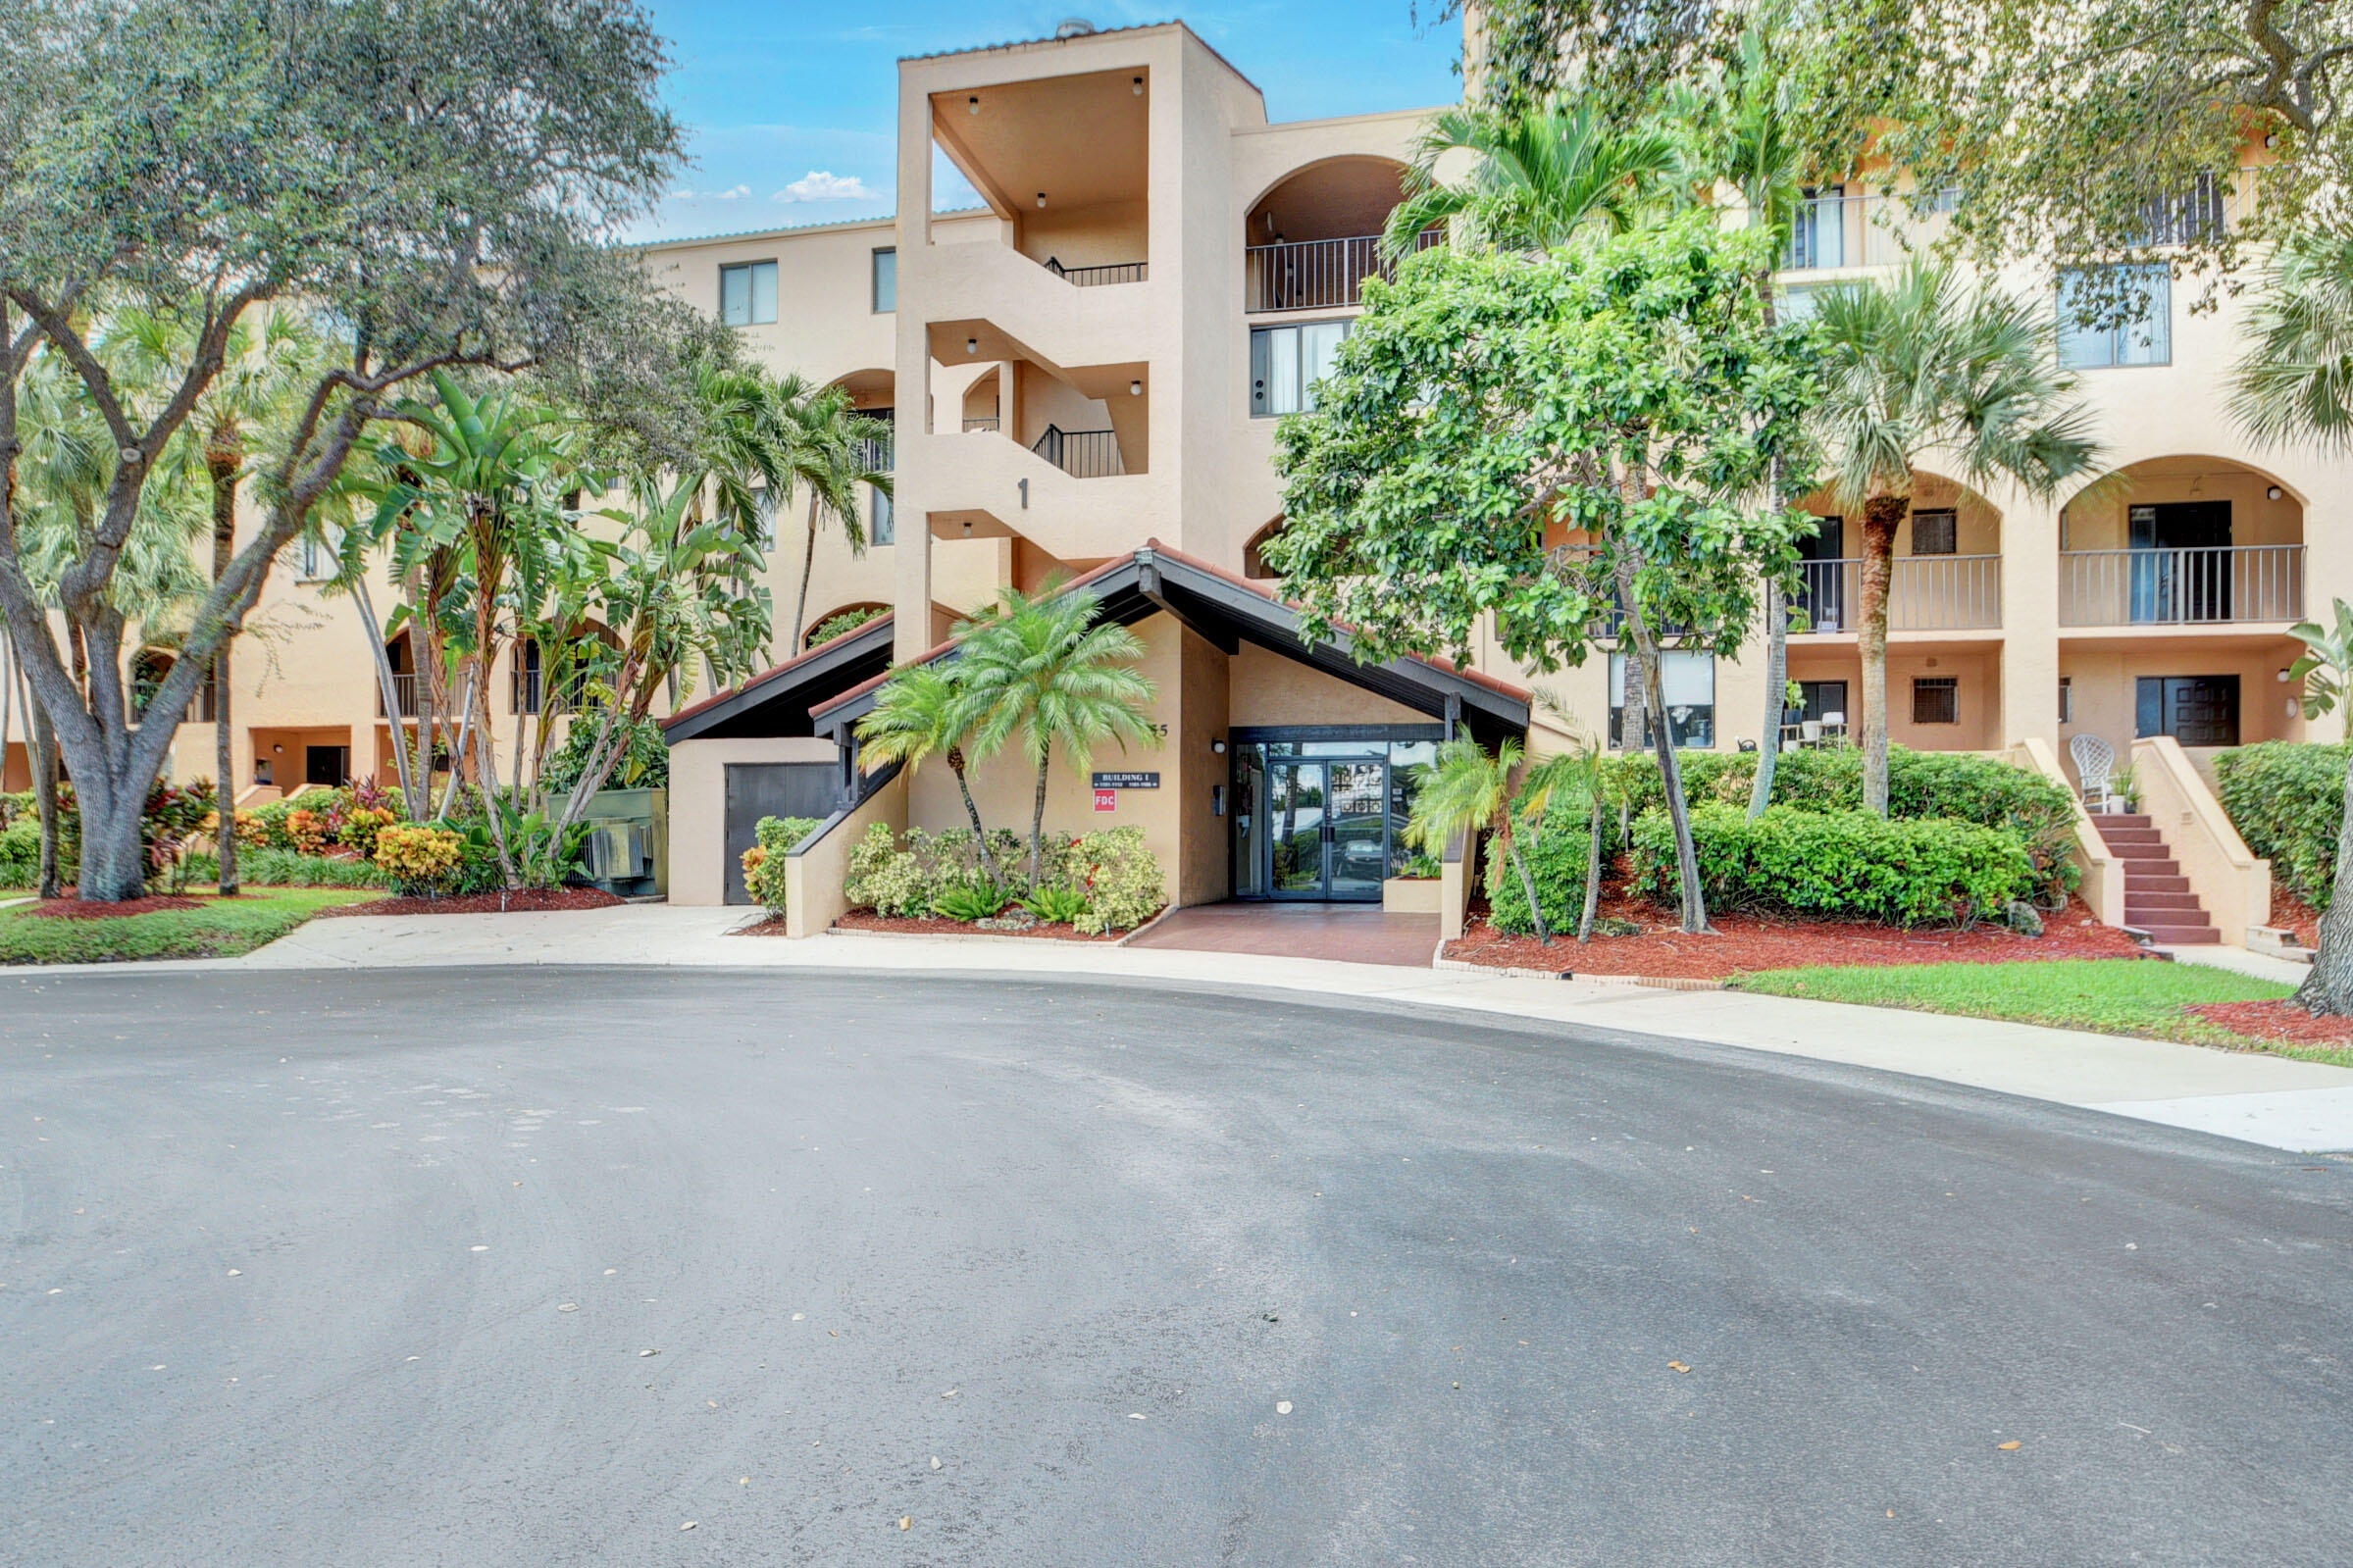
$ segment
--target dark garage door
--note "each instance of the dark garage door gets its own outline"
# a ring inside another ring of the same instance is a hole
[[[756,826],[763,817],[828,818],[841,804],[838,764],[828,762],[769,764],[730,764],[725,767],[726,826],[726,902],[731,905],[750,904],[741,866],[742,854],[756,843]]]

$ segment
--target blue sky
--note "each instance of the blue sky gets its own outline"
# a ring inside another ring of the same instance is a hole
[[[1262,89],[1270,120],[1285,121],[1440,104],[1459,96],[1454,70],[1460,25],[1415,25],[1412,0],[1218,0],[1186,8],[1144,0],[648,0],[655,24],[671,39],[676,63],[665,95],[688,130],[694,163],[636,238],[671,237],[853,219],[893,210],[896,60],[901,57],[1050,35],[1057,22],[1076,14],[1105,28],[1182,19]],[[939,192],[941,207],[974,199],[952,173]],[[1437,7],[1420,0],[1425,20]]]

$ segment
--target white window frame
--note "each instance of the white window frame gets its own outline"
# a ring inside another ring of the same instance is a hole
[[[2162,265],[2140,265],[2112,269],[2072,269],[2061,272],[2057,294],[2058,356],[2063,369],[2145,368],[2171,365],[2172,281],[2170,269]],[[2071,304],[2071,295],[2081,287],[2074,280],[2092,272],[2113,270],[2138,275],[2147,305],[2137,319],[2097,327],[2084,327]]]

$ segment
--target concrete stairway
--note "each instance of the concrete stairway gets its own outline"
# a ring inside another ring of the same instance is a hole
[[[2219,944],[2221,936],[2148,815],[2094,815],[2090,819],[2110,851],[2124,864],[2124,925],[2148,933],[2152,941],[2161,944]]]

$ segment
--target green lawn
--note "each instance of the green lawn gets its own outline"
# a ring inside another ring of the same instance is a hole
[[[1738,988],[1790,996],[1998,1019],[2238,1048],[2256,1049],[2353,1067],[2353,1048],[2263,1041],[2235,1034],[2181,1010],[2188,1005],[2284,998],[2293,987],[2201,966],[2131,959],[2080,959],[2009,963],[1803,968],[1750,973],[1733,983]]]
[[[202,907],[98,920],[43,918],[28,914],[29,906],[0,909],[0,964],[99,963],[142,959],[171,959],[232,956],[250,951],[288,933],[325,908],[382,897],[379,891],[324,888],[279,888],[248,892],[231,901],[203,896]]]

